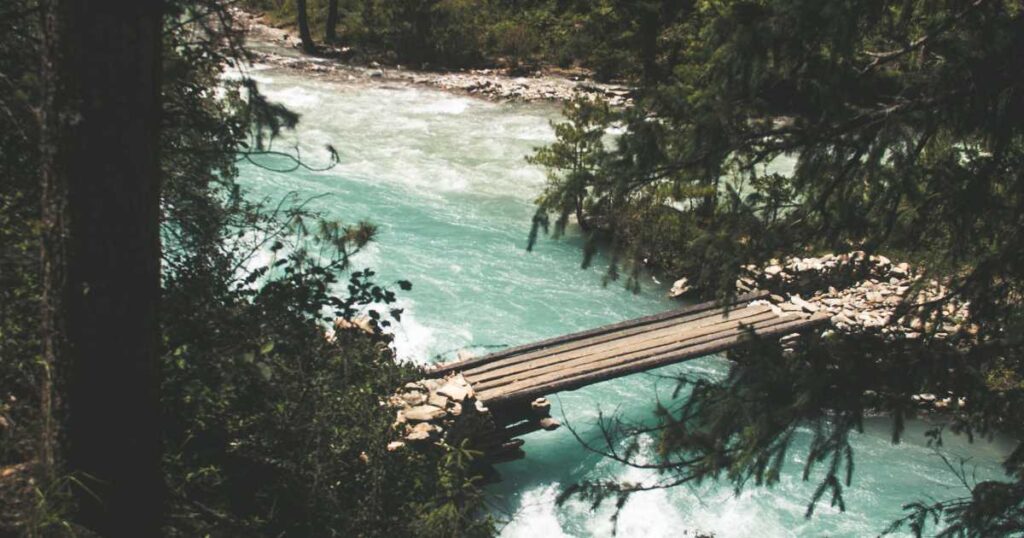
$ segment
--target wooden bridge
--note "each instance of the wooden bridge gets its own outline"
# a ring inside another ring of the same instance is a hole
[[[710,302],[519,346],[476,358],[443,364],[428,371],[435,378],[460,371],[476,393],[477,398],[489,407],[499,407],[585,386],[607,380],[727,350],[754,336],[765,338],[799,332],[828,321],[828,316],[799,311],[783,311],[766,300],[766,293],[742,295],[729,302]]]
[[[488,417],[486,428],[477,432],[477,447],[485,453],[487,461],[494,463],[523,457],[523,440],[515,437],[541,429],[553,430],[560,425],[550,414],[550,405],[545,396],[735,348],[751,338],[777,339],[822,325],[829,321],[828,315],[811,313],[792,303],[774,304],[764,292],[734,297],[728,302],[710,302],[507,349],[484,356],[442,364],[428,369],[427,378],[404,386],[391,401],[399,408],[396,425],[404,432],[404,440],[393,445],[434,439],[467,415],[482,413]]]

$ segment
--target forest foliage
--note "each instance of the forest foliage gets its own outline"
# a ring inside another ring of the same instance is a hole
[[[491,534],[491,522],[479,512],[482,500],[463,447],[438,446],[419,452],[386,450],[395,416],[382,402],[418,370],[398,360],[384,327],[400,319],[396,293],[411,287],[409,282],[379,283],[371,269],[354,270],[352,257],[376,235],[370,223],[341,224],[306,209],[303,199],[251,200],[237,182],[240,163],[255,156],[284,168],[308,166],[295,155],[271,150],[272,137],[295,126],[300,117],[261,96],[255,82],[229,73],[248,60],[241,31],[226,2],[181,0],[164,3],[161,128],[160,135],[162,271],[159,374],[160,420],[165,521],[157,522],[166,536],[485,536]],[[41,105],[42,15],[49,4],[18,0],[0,7],[0,165],[4,179],[0,184],[0,465],[0,534],[34,536],[91,535],[79,522],[80,496],[90,494],[93,479],[68,466],[65,422],[70,366],[59,362],[49,372],[42,356],[40,250],[40,126],[35,112]],[[51,469],[39,458],[45,409],[41,402],[45,378],[54,379],[58,451]],[[368,315],[372,331],[331,329],[335,318],[351,319]]]
[[[657,32],[648,24],[659,20],[651,16],[672,3],[655,1],[597,0],[308,0],[306,4],[310,28],[315,39],[326,36],[331,4],[337,5],[336,37],[331,44],[350,48],[349,55],[367,61],[380,61],[420,68],[510,67],[514,70],[527,71],[543,66],[588,68],[601,80],[636,76],[643,70],[644,61],[637,62],[638,52],[652,53],[645,37]],[[249,0],[249,6],[266,11],[274,21],[288,25],[297,21],[296,2],[292,0]]]
[[[741,266],[781,258],[860,249],[915,263],[951,291],[917,305],[924,321],[950,301],[970,303],[970,314],[949,344],[934,339],[935,327],[921,341],[879,344],[868,339],[835,336],[795,356],[779,356],[769,348],[736,356],[728,378],[719,382],[680,378],[690,395],[660,409],[657,427],[604,424],[611,440],[598,448],[613,458],[629,453],[638,436],[659,431],[664,483],[679,484],[726,477],[740,487],[774,484],[800,427],[814,432],[802,478],[822,476],[807,513],[823,498],[843,508],[843,491],[855,481],[852,433],[862,431],[864,417],[881,413],[893,417],[893,442],[899,441],[915,395],[925,393],[965,398],[969,405],[950,414],[949,423],[932,432],[931,443],[940,444],[942,430],[980,436],[1021,433],[1024,309],[1024,175],[1024,5],[1015,1],[983,0],[738,0],[663,2],[675,8],[658,11],[655,54],[638,80],[635,106],[610,112],[604,104],[581,100],[568,104],[554,144],[539,150],[531,159],[548,167],[551,181],[539,199],[534,231],[576,225],[588,239],[583,264],[599,244],[612,249],[609,277],[624,275],[628,286],[636,287],[645,271],[690,280],[706,298],[732,294]],[[908,516],[894,525],[920,535],[939,530],[950,536],[1014,535],[1024,530],[1021,445],[1005,461],[1007,480],[971,484],[960,498],[907,504]],[[579,491],[600,498],[644,488],[627,484],[588,484]],[[622,133],[613,140],[600,137],[613,129]]]

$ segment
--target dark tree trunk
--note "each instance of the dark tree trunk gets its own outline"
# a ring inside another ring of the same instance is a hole
[[[299,29],[301,44],[303,51],[309,54],[316,53],[316,48],[310,32],[308,20],[307,5],[306,0],[296,0],[297,18],[297,22]]]
[[[163,496],[158,388],[158,304],[160,293],[159,176],[161,33],[161,1],[50,0],[43,5],[45,35],[43,136],[44,228],[43,260],[46,271],[44,317],[47,358],[66,387],[67,432],[66,451],[68,468],[89,490],[75,487],[79,522],[105,537],[159,536]]]
[[[658,49],[657,41],[661,28],[660,14],[656,6],[647,4],[641,7],[637,37],[639,41],[639,52],[642,68],[642,80],[647,84],[654,84],[659,78],[657,59]]]
[[[334,43],[337,41],[336,28],[338,21],[338,0],[329,0],[325,32],[325,40],[330,43]]]

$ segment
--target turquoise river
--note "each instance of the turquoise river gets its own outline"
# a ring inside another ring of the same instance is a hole
[[[602,263],[581,271],[579,238],[542,239],[532,254],[525,251],[533,201],[544,186],[544,172],[524,162],[524,156],[553,138],[549,122],[558,118],[558,108],[550,104],[517,105],[493,103],[419,87],[358,84],[257,65],[250,73],[269,96],[303,115],[297,136],[307,160],[324,158],[323,144],[335,145],[342,163],[327,172],[274,173],[252,166],[242,167],[242,181],[252,197],[315,196],[314,207],[348,223],[367,218],[380,226],[379,240],[358,256],[357,265],[375,268],[382,281],[411,280],[415,287],[400,297],[406,313],[395,335],[400,356],[426,363],[460,348],[517,344],[677,307],[665,297],[666,286],[649,278],[638,295],[615,283],[602,288]],[[697,529],[723,538],[757,536],[875,536],[901,512],[902,502],[914,499],[945,499],[967,493],[920,435],[926,426],[913,423],[903,445],[890,444],[887,423],[879,419],[855,440],[857,472],[847,493],[845,514],[824,504],[809,521],[802,516],[815,484],[799,480],[803,453],[798,447],[790,453],[791,469],[773,489],[749,489],[738,494],[725,483],[647,492],[630,498],[618,521],[618,536],[651,538],[688,535]],[[579,481],[608,478],[642,482],[649,474],[601,458],[582,449],[567,428],[526,436],[527,459],[499,466],[505,481],[488,488],[495,515],[503,521],[503,537],[610,536],[612,503],[592,511],[588,502],[572,500],[558,507],[553,501],[562,487]],[[553,397],[553,413],[585,437],[595,435],[593,423],[600,411],[649,418],[657,395],[670,399],[672,384],[654,375],[640,374]],[[1005,442],[969,444],[950,438],[944,450],[950,458],[969,457],[968,468],[976,471],[979,479],[1000,477],[999,458],[1008,450]],[[670,373],[683,368],[709,376],[721,376],[728,366],[723,358],[711,357],[666,369]]]

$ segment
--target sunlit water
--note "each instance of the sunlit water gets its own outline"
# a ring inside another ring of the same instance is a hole
[[[578,238],[542,239],[533,253],[524,251],[534,200],[544,184],[544,172],[526,164],[522,157],[553,138],[548,122],[559,116],[555,106],[496,104],[422,88],[367,86],[340,81],[304,78],[291,72],[259,67],[252,72],[268,95],[303,115],[299,135],[305,157],[314,163],[325,155],[315,149],[329,142],[339,150],[342,164],[326,172],[275,173],[244,165],[241,179],[253,197],[279,198],[291,192],[314,199],[312,206],[349,223],[368,218],[380,226],[380,239],[358,258],[357,265],[375,268],[381,281],[411,280],[415,288],[400,297],[407,314],[396,332],[398,351],[404,357],[425,363],[463,347],[513,345],[677,307],[664,297],[665,286],[649,280],[637,296],[614,284],[602,288],[602,263],[581,271]],[[803,451],[792,451],[790,471],[774,489],[750,489],[738,495],[725,483],[649,492],[631,497],[618,519],[618,536],[681,536],[694,529],[724,537],[771,536],[873,536],[901,513],[901,503],[913,499],[943,499],[967,493],[923,440],[923,424],[912,425],[906,441],[897,448],[889,443],[887,423],[876,421],[856,441],[857,474],[847,494],[845,514],[824,504],[810,521],[802,516],[815,484],[799,480]],[[499,466],[505,481],[489,488],[496,516],[505,521],[504,537],[608,536],[612,533],[611,505],[592,511],[588,503],[573,500],[557,507],[553,500],[563,486],[583,480],[610,478],[640,482],[650,475],[585,452],[565,427],[553,433],[542,432],[526,436],[527,459]],[[586,438],[595,435],[593,423],[599,412],[618,411],[633,418],[649,418],[657,394],[670,399],[672,384],[654,375],[641,374],[554,396],[554,414]],[[971,444],[947,439],[946,455],[972,457],[968,467],[979,479],[1000,477],[998,459],[1007,449],[1006,443]],[[723,358],[709,358],[655,372],[670,373],[683,369],[720,377],[728,366]]]

